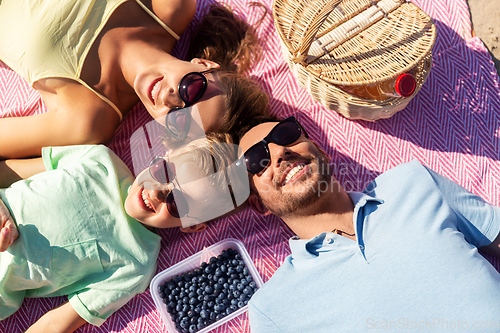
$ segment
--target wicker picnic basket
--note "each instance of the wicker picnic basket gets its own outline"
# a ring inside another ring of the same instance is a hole
[[[275,0],[273,7],[274,22],[282,43],[282,51],[293,73],[304,88],[309,91],[314,99],[329,109],[334,110],[351,119],[373,120],[390,117],[396,112],[402,110],[422,87],[430,72],[432,61],[432,48],[435,42],[436,30],[432,19],[414,4],[401,0]],[[408,71],[414,75],[416,82],[416,89],[410,97],[393,97],[383,100],[364,99],[349,93],[339,87],[367,85],[388,81]]]

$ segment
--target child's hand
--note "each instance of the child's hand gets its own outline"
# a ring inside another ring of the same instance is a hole
[[[8,209],[5,205],[1,199],[0,201],[0,252],[4,252],[19,236],[18,230]]]

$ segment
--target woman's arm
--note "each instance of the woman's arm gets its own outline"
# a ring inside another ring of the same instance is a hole
[[[44,315],[27,330],[26,333],[61,333],[65,332],[69,333],[74,331],[86,323],[86,321],[78,315],[69,302],[67,302],[56,308],[51,310]]]
[[[0,119],[0,159],[7,159],[40,156],[42,147],[51,146],[63,146],[67,145],[104,143],[110,140],[120,121],[119,116],[116,111],[93,92],[84,86],[74,81],[53,79],[45,84],[35,84],[49,110],[48,112],[36,116],[5,118]]]

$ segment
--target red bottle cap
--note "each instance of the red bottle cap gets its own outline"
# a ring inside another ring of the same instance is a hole
[[[395,89],[398,94],[403,97],[407,97],[411,96],[414,92],[416,88],[416,81],[413,75],[409,73],[404,73],[399,76],[396,80],[395,85]]]

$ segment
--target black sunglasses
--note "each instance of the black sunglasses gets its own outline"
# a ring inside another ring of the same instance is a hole
[[[180,81],[178,88],[178,92],[181,98],[185,104],[184,107],[187,107],[192,105],[201,99],[206,90],[208,85],[208,81],[205,74],[211,73],[217,69],[210,69],[205,71],[199,72],[191,72],[185,75]]]
[[[151,161],[149,167],[149,171],[152,178],[159,183],[164,184],[168,184],[173,182],[176,178],[175,171],[175,167],[173,163],[169,162],[163,157],[157,157]],[[172,216],[176,218],[186,217],[189,211],[189,206],[181,191],[174,188],[168,194],[166,200],[167,209]],[[176,197],[177,201],[173,199]]]
[[[181,80],[178,87],[178,91],[181,98],[185,104],[183,108],[179,107],[171,109],[167,115],[165,121],[167,130],[173,137],[183,139],[189,131],[191,117],[188,113],[188,107],[191,106],[201,99],[207,89],[208,83],[207,79],[205,75],[216,70],[217,69],[211,69],[201,72],[192,72],[185,75]]]
[[[295,118],[292,116],[279,122],[269,133],[263,140],[250,147],[244,154],[245,164],[248,172],[252,174],[258,174],[264,171],[270,165],[270,154],[268,146],[269,143],[274,143],[281,146],[286,146],[290,145],[299,139],[302,134],[307,138],[309,138],[305,130]]]

